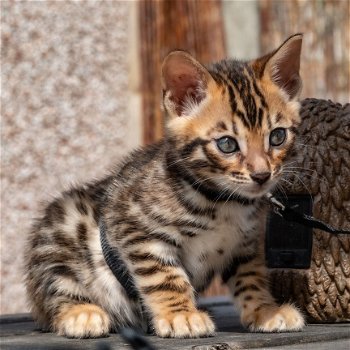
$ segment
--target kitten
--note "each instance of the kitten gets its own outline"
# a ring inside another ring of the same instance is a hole
[[[209,316],[196,308],[195,293],[206,288],[215,273],[220,273],[230,288],[241,315],[241,323],[253,331],[271,332],[300,330],[304,324],[303,316],[292,304],[277,305],[270,294],[264,260],[264,232],[266,213],[263,196],[275,187],[283,172],[283,165],[293,154],[293,144],[300,119],[297,99],[301,86],[299,71],[302,36],[298,34],[289,38],[275,51],[259,59],[248,62],[225,60],[206,68],[186,52],[173,51],[165,58],[162,69],[163,107],[167,114],[166,136],[161,142],[135,151],[110,175],[101,181],[76,188],[64,193],[47,207],[42,218],[35,223],[31,232],[26,257],[27,270],[26,283],[34,317],[44,327],[69,337],[97,337],[107,335],[111,330],[124,325],[139,325],[148,318],[151,326],[159,337],[199,337],[213,335],[215,327]],[[101,246],[100,234],[113,264],[122,272],[116,277],[106,262]],[[135,289],[132,295],[127,284]]]

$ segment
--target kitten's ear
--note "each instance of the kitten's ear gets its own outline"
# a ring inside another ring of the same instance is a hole
[[[206,96],[208,83],[211,78],[210,73],[197,61],[187,52],[177,50],[172,52],[164,59],[162,67],[162,77],[163,99],[164,106],[170,115],[180,116],[189,113],[191,109],[199,105]]]
[[[295,34],[289,38],[277,49],[269,55],[262,58],[266,60],[264,66],[264,70],[263,74],[268,74],[271,80],[276,83],[279,87],[285,91],[291,100],[298,97],[302,86],[302,82],[299,74],[300,66],[300,61],[302,42],[302,34]]]

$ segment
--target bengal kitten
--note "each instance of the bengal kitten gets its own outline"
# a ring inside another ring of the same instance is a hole
[[[241,315],[241,322],[252,331],[271,332],[300,330],[304,324],[303,315],[291,304],[277,305],[270,293],[264,259],[264,229],[267,210],[262,197],[274,188],[283,173],[283,164],[293,156],[293,144],[300,119],[297,99],[301,86],[299,72],[302,35],[298,34],[291,37],[272,53],[250,62],[225,60],[206,68],[184,51],[173,51],[165,58],[162,69],[163,106],[168,118],[165,138],[159,143],[136,150],[113,172],[101,181],[75,188],[64,193],[47,207],[42,218],[35,223],[31,232],[26,257],[26,283],[34,317],[44,327],[69,337],[99,337],[118,327],[125,325],[139,326],[147,316],[154,331],[160,337],[201,337],[213,335],[215,328],[214,323],[206,313],[196,308],[196,293],[206,288],[215,273],[221,274],[230,288]],[[135,284],[139,298],[131,298],[107,265],[101,247],[100,232],[102,222],[108,243],[120,257]]]

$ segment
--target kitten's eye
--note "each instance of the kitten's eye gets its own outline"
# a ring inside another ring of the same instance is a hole
[[[286,137],[286,129],[282,128],[277,128],[273,130],[272,130],[269,137],[269,141],[271,146],[279,146],[285,141]]]
[[[218,148],[224,153],[231,153],[235,152],[239,150],[239,147],[237,142],[235,139],[225,136],[227,137],[223,137],[217,140],[216,141]]]

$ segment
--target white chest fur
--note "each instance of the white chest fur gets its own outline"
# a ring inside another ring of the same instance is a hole
[[[188,239],[187,243],[183,245],[181,259],[184,266],[192,277],[192,283],[195,288],[199,288],[211,274],[221,271],[232,257],[244,254],[244,249],[242,244],[247,238],[246,236],[256,224],[256,220],[252,219],[252,214],[255,209],[253,206],[245,206],[235,203],[220,205],[217,206],[215,219],[208,219],[207,225],[209,230],[199,230],[196,236]]]

